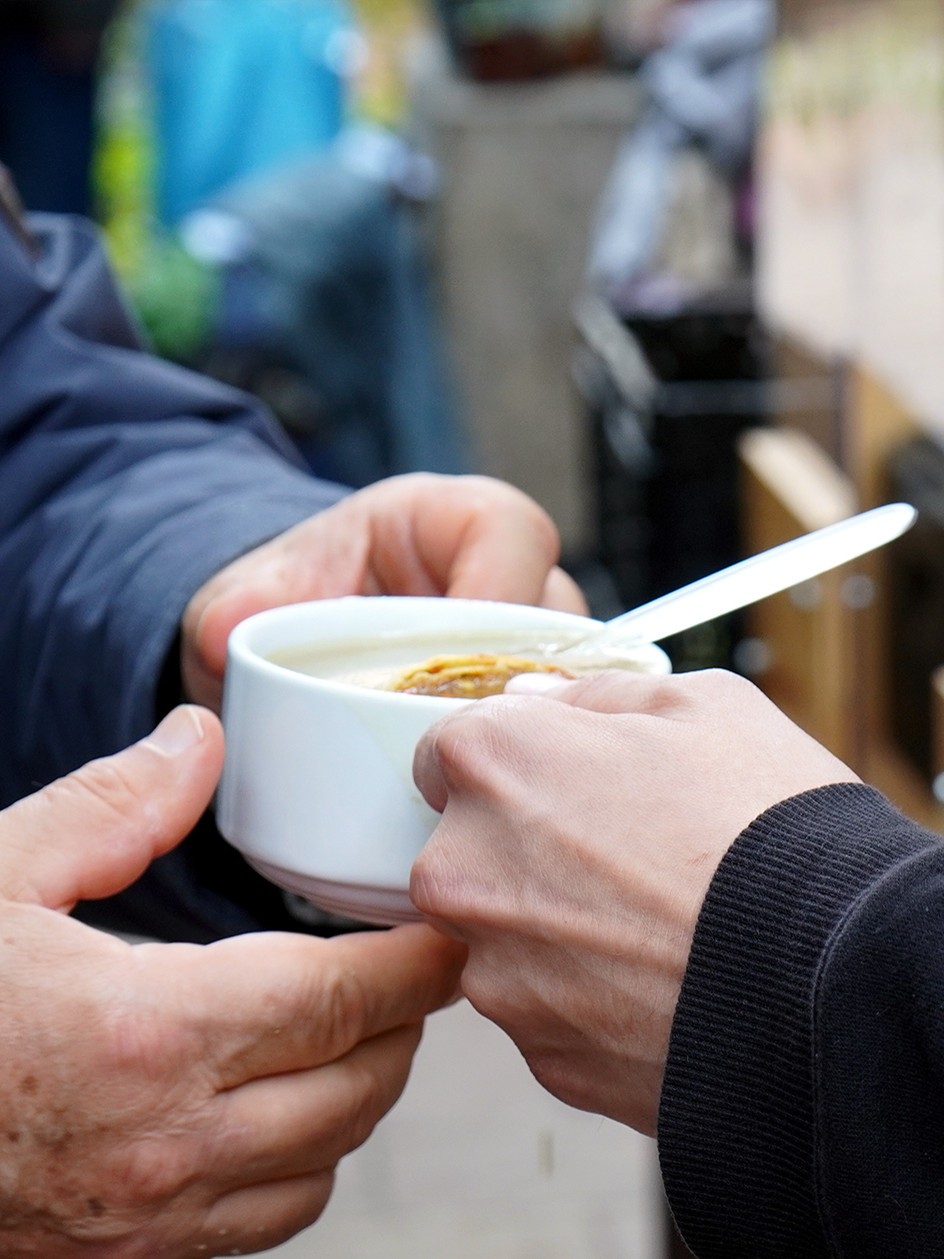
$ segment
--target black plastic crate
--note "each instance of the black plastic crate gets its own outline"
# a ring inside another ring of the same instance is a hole
[[[911,503],[919,512],[914,526],[887,550],[889,678],[889,717],[894,740],[929,781],[938,768],[935,764],[931,676],[944,662],[944,449],[932,438],[918,437],[904,444],[892,455],[889,465],[890,497]]]
[[[767,422],[770,414],[766,337],[749,302],[729,296],[673,315],[651,315],[620,319],[595,299],[588,299],[577,311],[584,344],[578,358],[578,384],[588,407],[594,457],[597,550],[600,563],[611,573],[623,606],[632,607],[741,559],[738,490],[738,439],[745,428]],[[664,643],[676,669],[733,664],[741,619],[733,615]]]

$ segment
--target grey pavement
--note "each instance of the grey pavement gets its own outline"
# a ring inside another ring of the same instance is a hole
[[[564,1106],[538,1086],[511,1041],[463,1002],[430,1018],[405,1094],[368,1141],[341,1164],[333,1197],[320,1221],[292,1241],[265,1253],[276,1259],[662,1259],[666,1255],[654,1143],[617,1124]]]

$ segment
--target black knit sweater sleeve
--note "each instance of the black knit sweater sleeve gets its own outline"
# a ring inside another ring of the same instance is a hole
[[[939,836],[914,825],[869,786],[843,784],[806,793],[769,810],[741,835],[717,871],[702,910],[673,1028],[659,1120],[660,1157],[668,1198],[683,1236],[699,1259],[841,1256],[845,1259],[904,1259],[944,1254],[944,844]]]

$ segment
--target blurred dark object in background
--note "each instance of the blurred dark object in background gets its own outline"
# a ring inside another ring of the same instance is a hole
[[[767,342],[749,292],[707,298],[672,316],[632,316],[626,321],[659,382],[652,412],[651,437],[654,465],[647,483],[647,515],[653,532],[648,567],[651,596],[669,591],[739,558],[739,525],[737,439],[744,428],[767,419],[765,381],[769,374]]]
[[[436,10],[448,49],[458,70],[472,79],[487,81],[525,80],[602,65],[605,59],[603,31],[604,4],[599,0],[436,0]]]
[[[221,279],[220,302],[201,368],[264,397],[318,475],[359,487],[386,476],[420,470],[452,474],[468,470],[428,277],[420,219],[424,201],[435,193],[436,171],[429,160],[393,135],[376,128],[349,127],[326,152],[233,184],[181,223],[182,238],[189,251],[216,266]]]
[[[888,676],[894,680],[889,688],[891,728],[896,742],[929,782],[936,770],[931,676],[944,661],[944,450],[934,438],[920,436],[904,444],[892,456],[888,467],[890,497],[911,503],[920,513],[914,527],[890,549],[887,570],[888,592]]]
[[[623,606],[631,608],[741,559],[737,440],[746,427],[769,422],[768,341],[755,310],[749,287],[713,294],[680,311],[664,315],[647,314],[620,320],[600,298],[586,298],[577,314],[584,343],[577,360],[577,384],[588,406],[595,465],[597,516],[597,552],[600,563],[611,574]],[[741,621],[735,614],[683,634],[664,644],[676,669],[734,665]]]
[[[763,69],[776,22],[773,0],[700,0],[677,8],[664,45],[645,59],[638,74],[647,97],[647,107],[618,150],[600,200],[588,252],[587,287],[602,294],[621,313],[687,304],[702,288],[718,288],[739,270],[749,271],[753,262],[753,167]],[[691,217],[705,200],[717,201],[715,235],[716,258],[697,259],[690,243],[682,265],[667,255],[667,229],[679,218],[678,179],[694,159],[710,177],[703,190],[683,187],[684,209]]]
[[[800,429],[837,401],[832,381],[813,376],[777,377],[773,341],[754,305],[750,285],[705,294],[698,302],[670,314],[620,317],[597,295],[584,298],[577,309],[577,322],[582,341],[575,360],[576,384],[587,406],[594,457],[596,488],[596,561],[611,577],[622,609],[634,607],[742,559],[745,555],[741,525],[739,442],[748,428],[783,423]],[[747,672],[743,613],[733,613],[663,642],[677,672],[695,668],[724,667]]]
[[[0,0],[0,160],[12,171],[24,204],[30,210],[85,214],[92,213],[91,169],[95,134],[95,106],[98,62],[104,33],[120,6],[120,0]]]
[[[587,256],[584,297],[577,309],[583,346],[576,359],[578,386],[588,406],[595,463],[598,558],[612,576],[621,600],[628,609],[741,559],[738,441],[745,428],[770,421],[771,348],[755,305],[753,189],[755,144],[762,72],[775,18],[772,0],[700,0],[663,9],[662,41],[643,60],[639,75],[648,103],[619,148],[599,202]],[[742,618],[736,615],[696,628],[664,644],[676,669],[735,665]]]

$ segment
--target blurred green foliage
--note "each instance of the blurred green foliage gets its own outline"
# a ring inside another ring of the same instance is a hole
[[[176,237],[159,223],[154,213],[152,191],[153,153],[148,87],[139,48],[136,14],[139,3],[131,3],[111,27],[104,54],[100,89],[98,141],[93,175],[98,216],[104,231],[110,255],[145,334],[157,354],[182,362],[192,362],[206,343],[217,305],[218,283],[215,272],[189,255]]]
[[[139,12],[149,0],[127,0],[120,16],[112,23],[105,45],[99,95],[99,134],[94,171],[97,211],[112,259],[146,336],[158,354],[184,363],[196,360],[212,328],[219,292],[218,278],[213,269],[197,261],[183,248],[177,236],[161,225],[155,214],[152,194],[154,157],[149,90],[141,49]],[[395,128],[403,121],[407,106],[400,63],[405,45],[427,24],[432,10],[427,0],[351,0],[367,37],[368,59],[354,88],[354,113]]]

